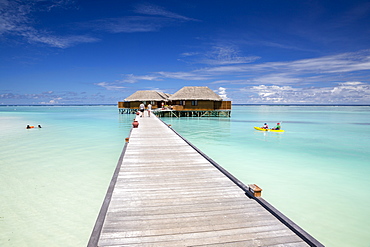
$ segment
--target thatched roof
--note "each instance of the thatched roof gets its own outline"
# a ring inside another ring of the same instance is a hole
[[[162,92],[156,92],[159,94],[164,98],[168,99],[170,95],[170,94]]]
[[[143,91],[138,91],[134,93],[125,99],[125,101],[168,101],[168,95],[162,92],[158,92],[153,90],[141,90]]]
[[[168,98],[170,100],[205,100],[218,101],[222,101],[222,98],[209,88],[207,87],[191,86],[193,87],[184,87]]]
[[[125,101],[159,101],[180,100],[205,100],[218,101],[222,101],[222,98],[209,88],[205,87],[193,86],[195,87],[184,87],[172,95],[161,92],[159,92],[152,90],[146,90],[138,91],[134,93],[125,99]]]

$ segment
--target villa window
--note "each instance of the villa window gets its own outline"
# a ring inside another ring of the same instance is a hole
[[[192,106],[197,106],[198,105],[198,101],[197,100],[193,100],[192,102]]]

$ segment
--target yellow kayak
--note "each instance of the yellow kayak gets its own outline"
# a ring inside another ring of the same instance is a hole
[[[258,127],[254,127],[254,129],[261,131],[277,132],[284,132],[284,130],[280,130],[266,129]]]

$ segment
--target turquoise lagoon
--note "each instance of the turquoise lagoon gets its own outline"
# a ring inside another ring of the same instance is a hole
[[[246,184],[255,183],[262,187],[264,198],[326,246],[370,246],[370,135],[370,106],[289,106],[237,105],[233,107],[231,118],[164,118],[162,119],[213,159]],[[0,111],[0,187],[0,246],[86,246],[124,143],[124,138],[129,136],[133,115],[119,115],[116,106],[1,106]],[[286,133],[270,133],[255,131],[252,126],[260,126],[265,122],[271,126],[281,121]],[[36,126],[40,124],[43,128],[25,129],[27,124]]]

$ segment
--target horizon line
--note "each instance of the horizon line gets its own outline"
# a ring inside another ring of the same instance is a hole
[[[370,104],[357,104],[353,103],[343,104],[333,104],[325,103],[321,104],[309,103],[269,103],[232,103],[232,105],[247,106],[299,106],[370,106]],[[51,106],[114,106],[118,104],[112,103],[104,103],[100,104],[88,103],[79,103],[77,104],[0,104],[0,106],[4,107],[17,106],[46,106],[44,107]]]

